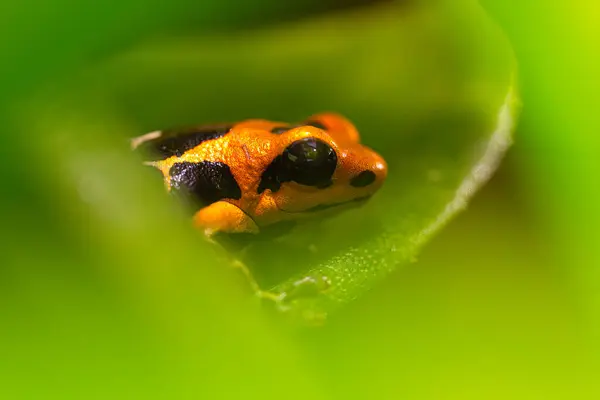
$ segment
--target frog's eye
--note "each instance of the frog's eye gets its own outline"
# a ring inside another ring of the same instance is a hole
[[[282,156],[282,165],[289,179],[303,185],[314,186],[322,188],[329,186],[331,183],[331,178],[336,168],[337,162],[337,156],[334,150],[327,144],[320,140],[313,138],[305,138],[292,143],[286,148]]]

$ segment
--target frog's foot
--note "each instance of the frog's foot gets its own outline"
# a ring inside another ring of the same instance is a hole
[[[320,275],[318,276],[306,276],[294,282],[289,290],[282,292],[282,302],[289,303],[292,301],[302,298],[309,298],[314,297],[328,290],[331,286],[331,282],[329,278],[325,276]]]
[[[280,311],[288,312],[292,319],[301,321],[302,324],[310,326],[322,326],[327,319],[327,312],[318,308],[311,306],[311,300],[330,289],[331,281],[325,276],[305,276],[292,284],[288,289],[281,293],[279,300],[278,307]],[[304,305],[297,304],[303,300],[309,302]]]
[[[258,298],[275,302],[278,309],[282,308],[281,306],[284,295],[262,290],[260,286],[256,281],[253,275],[247,266],[239,259],[233,259],[230,264],[232,267],[241,271],[249,285],[251,289]],[[213,231],[205,230],[204,238],[210,243],[214,245],[221,245],[214,237],[216,232]],[[243,248],[240,252],[241,259],[245,255],[247,248]]]
[[[231,266],[241,271],[256,297],[263,300],[267,300],[273,303],[278,311],[286,312],[291,309],[294,301],[304,298],[309,298],[314,297],[328,290],[331,285],[330,279],[325,276],[306,276],[294,282],[287,290],[280,292],[264,291],[255,279],[252,273],[246,264],[237,258],[231,261]],[[209,243],[216,244],[220,244],[214,238],[214,232],[205,231],[205,238]],[[246,253],[247,248],[243,248],[241,252],[242,257]],[[312,320],[317,318],[308,318]]]
[[[261,299],[271,301],[275,304],[276,308],[282,311],[286,309],[285,305],[282,303],[285,297],[285,293],[277,293],[263,290],[257,282],[249,269],[244,263],[237,259],[232,262],[233,267],[240,270],[246,279],[252,290],[257,297]]]
[[[325,276],[306,276],[294,282],[288,290],[279,293],[263,290],[257,282],[247,266],[238,259],[232,261],[232,266],[240,270],[245,277],[255,295],[261,299],[273,302],[277,310],[283,312],[289,311],[292,307],[294,301],[301,299],[310,299],[328,290],[331,285],[329,278]]]

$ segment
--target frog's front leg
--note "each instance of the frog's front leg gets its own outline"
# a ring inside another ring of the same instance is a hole
[[[218,201],[200,210],[195,214],[193,219],[195,228],[203,229],[206,238],[211,242],[215,242],[213,238],[218,232],[227,233],[258,233],[259,229],[255,222],[242,210],[236,206],[225,201]],[[279,306],[284,295],[262,290],[249,269],[243,262],[238,259],[234,259],[232,263],[233,267],[239,269],[243,274],[257,297],[273,301]]]
[[[238,207],[228,202],[220,200],[201,209],[194,215],[193,220],[194,226],[203,230],[206,236],[213,236],[216,232],[233,233],[251,233],[255,234],[259,232],[259,229],[255,222],[243,211]]]

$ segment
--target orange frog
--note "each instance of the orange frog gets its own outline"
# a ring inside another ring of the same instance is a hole
[[[364,203],[382,186],[387,174],[387,165],[380,155],[360,143],[359,135],[354,125],[342,116],[331,113],[315,114],[304,122],[295,125],[259,119],[253,119],[235,123],[151,132],[132,140],[132,148],[143,153],[148,164],[162,171],[167,190],[184,201],[193,211],[193,223],[209,237],[217,233],[258,233],[263,229],[277,223],[318,216]],[[255,282],[250,280],[260,296],[273,298],[272,294],[260,291]],[[250,279],[250,274],[244,266],[244,271]]]

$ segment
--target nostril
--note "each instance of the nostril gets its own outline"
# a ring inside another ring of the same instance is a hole
[[[363,187],[367,186],[371,184],[376,180],[376,176],[374,172],[369,170],[366,170],[361,172],[350,180],[350,185],[354,187]]]

